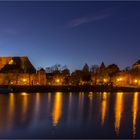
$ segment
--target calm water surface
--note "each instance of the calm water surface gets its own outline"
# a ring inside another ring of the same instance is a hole
[[[103,93],[91,93],[93,92],[86,93],[82,92],[78,93],[63,93],[58,92],[54,93],[19,93],[21,94],[12,93],[5,95],[0,93],[0,138],[140,138],[140,92],[130,93],[122,93],[124,92],[110,93],[105,92]]]

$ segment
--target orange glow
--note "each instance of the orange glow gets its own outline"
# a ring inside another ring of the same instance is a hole
[[[8,118],[7,122],[8,120],[8,128],[10,129],[12,127],[14,120],[13,121],[14,117],[15,101],[15,98],[13,93],[10,93],[9,102],[9,111],[8,115],[9,113],[7,120]]]
[[[53,122],[53,126],[57,126],[58,122],[59,122],[62,112],[62,93],[61,92],[57,92],[55,95],[54,105],[52,113]]]
[[[36,93],[35,100],[35,102],[34,109],[35,107],[34,112],[34,121],[36,121],[37,120],[39,116],[40,102],[40,93]]]
[[[83,106],[84,96],[84,92],[80,92],[79,95],[79,107],[81,108]]]
[[[120,81],[119,77],[117,80],[118,81]]]
[[[26,82],[28,80],[24,79],[23,78],[23,82]]]
[[[50,105],[51,97],[51,93],[48,93],[48,102]]]
[[[120,81],[122,81],[122,78],[120,78]]]
[[[13,111],[14,107],[14,102],[15,102],[14,98],[14,94],[12,93],[10,93],[10,100],[9,104],[10,102],[9,106],[11,111],[9,112]]]
[[[36,105],[35,103],[36,107],[35,111],[36,110],[37,113],[39,111],[40,99],[40,94],[38,93],[36,93]]]
[[[91,101],[93,98],[93,92],[89,92],[88,96]]]
[[[132,113],[133,121],[133,135],[135,138],[136,132],[136,124],[137,118],[138,106],[139,108],[138,103],[138,92],[136,92],[134,93],[133,104],[132,111],[133,115]]]
[[[118,82],[123,80],[121,79],[123,78],[118,78],[117,80]]]
[[[56,79],[56,82],[59,83],[60,81],[60,79]]]
[[[134,83],[137,83],[139,81],[136,79],[135,78]]]
[[[123,93],[122,92],[118,92],[116,95],[115,111],[115,123],[114,121],[115,125],[114,123],[115,127],[115,130],[118,136],[119,134],[119,132],[121,120],[123,108]]]
[[[83,109],[84,97],[84,92],[79,92],[78,103],[78,113],[77,111],[78,115],[77,113],[78,117],[81,117]]]
[[[101,105],[101,124],[103,127],[105,119],[107,111],[107,93],[105,91],[102,96],[103,96],[103,99]]]
[[[72,93],[69,93],[69,105],[68,103],[69,109],[71,107],[72,97]]]
[[[28,105],[28,96],[25,95],[29,95],[28,94],[24,92],[25,93],[20,94],[25,96],[22,97],[23,104],[22,102],[22,119],[20,120],[25,121],[25,120],[27,116],[28,111],[27,113]]]
[[[30,95],[25,92],[20,93],[22,94],[20,95],[25,96]]]

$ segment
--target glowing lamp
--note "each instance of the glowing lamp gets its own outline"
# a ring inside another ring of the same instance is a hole
[[[60,81],[60,79],[56,79],[56,82],[59,83]]]
[[[23,79],[23,82],[26,82],[26,79]]]

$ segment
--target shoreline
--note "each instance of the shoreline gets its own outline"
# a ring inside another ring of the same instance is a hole
[[[45,92],[43,93],[48,92],[140,92],[140,87],[117,87],[109,86],[99,85],[95,85],[93,86],[10,86],[10,89],[12,89],[12,92],[18,93],[21,92]]]

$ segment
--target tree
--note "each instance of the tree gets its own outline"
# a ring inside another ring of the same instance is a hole
[[[99,71],[102,72],[106,69],[106,67],[103,61],[100,66]]]
[[[66,68],[62,70],[61,73],[64,78],[64,84],[67,85],[70,83],[70,70],[67,68]]]
[[[71,73],[71,83],[75,85],[79,85],[80,81],[82,78],[82,71],[80,70],[75,70],[75,71]]]
[[[99,72],[99,66],[95,64],[96,65],[92,65],[90,69],[90,72],[94,73],[94,74]]]
[[[89,68],[88,64],[85,64],[83,67],[82,71],[85,72],[89,72]]]
[[[119,67],[115,64],[110,64],[109,66],[108,64],[107,71],[108,75],[110,78],[110,82],[112,82],[112,80],[113,76],[114,76],[120,71]]]
[[[91,81],[91,74],[89,70],[89,67],[86,63],[83,67],[82,72],[82,81],[87,83]]]
[[[67,68],[66,68],[61,71],[62,75],[67,76],[71,75],[70,74],[70,70]]]

